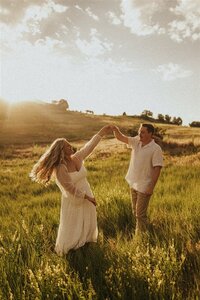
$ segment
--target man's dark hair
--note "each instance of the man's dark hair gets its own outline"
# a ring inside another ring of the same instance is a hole
[[[153,125],[151,124],[146,123],[142,123],[141,125],[142,127],[146,127],[148,132],[150,133],[150,131],[153,135],[155,130]]]

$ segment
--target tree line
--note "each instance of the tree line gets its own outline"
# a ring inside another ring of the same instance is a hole
[[[163,114],[159,113],[155,119],[153,116],[153,112],[149,111],[151,110],[145,110],[138,116],[145,120],[162,123],[178,125],[182,125],[182,121],[183,122],[181,117],[173,117],[167,114]],[[44,103],[48,106],[53,108],[57,108],[65,111],[69,109],[69,105],[68,101],[64,99],[59,99],[61,100],[54,100],[53,99],[51,103]],[[0,120],[4,120],[6,118],[8,110],[9,105],[4,100],[0,98]],[[200,121],[193,121],[188,125],[191,127],[200,127]],[[90,113],[94,114],[94,112],[90,110],[86,110],[86,113]],[[122,113],[125,117],[126,113],[126,112]]]
[[[160,113],[157,116],[157,118],[153,118],[153,112],[152,112],[149,110],[144,110],[141,114],[140,116],[141,118],[149,120],[152,119],[152,121],[158,121],[160,123],[164,123],[178,125],[182,125],[183,121],[181,117],[175,117],[175,116],[173,117],[167,114],[164,115]]]
[[[155,119],[153,116],[153,112],[152,112],[149,110],[144,110],[139,116],[141,118],[149,121],[162,123],[178,125],[182,125],[183,121],[181,117],[177,117],[173,116],[173,117],[167,114],[164,115],[164,114],[159,113]],[[188,125],[191,127],[200,127],[200,121],[193,121]],[[122,115],[124,116],[128,115],[124,111]],[[139,115],[135,115],[135,117],[139,117],[137,116]]]

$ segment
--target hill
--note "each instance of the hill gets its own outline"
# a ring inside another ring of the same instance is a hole
[[[132,131],[137,131],[139,124],[146,121],[136,116],[119,116],[97,115],[89,114],[76,111],[62,110],[53,105],[45,103],[25,102],[12,106],[5,106],[1,109],[0,120],[0,145],[22,145],[45,144],[52,142],[55,138],[64,137],[72,141],[84,140],[89,138],[99,130],[103,126],[107,124],[114,124],[120,127],[123,132],[131,134]],[[199,143],[200,137],[200,128],[192,128],[185,126],[181,126],[156,123],[155,126],[161,131],[168,140],[193,142],[196,141]]]

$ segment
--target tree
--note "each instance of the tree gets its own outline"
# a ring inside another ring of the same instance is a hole
[[[158,119],[160,122],[164,122],[164,115],[162,114],[158,114]]]
[[[149,110],[144,110],[141,115],[143,117],[148,117],[146,118],[151,117],[149,118],[153,117],[153,112],[152,112]]]
[[[189,126],[192,127],[200,127],[200,121],[194,121],[190,123]]]
[[[182,119],[179,117],[173,117],[172,122],[174,124],[178,125],[182,125]]]
[[[171,118],[167,113],[165,116],[165,120],[168,124],[169,122],[170,124]]]
[[[64,99],[59,99],[61,100],[52,100],[51,104],[47,104],[50,105],[54,110],[54,108],[56,109],[63,110],[67,110],[69,107],[68,101]]]
[[[69,104],[68,104],[67,100],[63,99],[61,99],[57,102],[59,103],[57,104],[61,109],[66,110],[69,108]]]
[[[182,125],[182,121],[183,123],[182,118],[178,117],[177,120],[177,125]]]

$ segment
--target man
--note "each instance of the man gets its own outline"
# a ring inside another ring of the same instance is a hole
[[[113,126],[113,131],[117,139],[122,142],[127,144],[132,150],[130,163],[129,168],[127,174],[125,178],[129,184],[131,190],[132,204],[133,213],[136,218],[136,233],[141,232],[145,232],[147,228],[147,210],[150,198],[152,194],[160,174],[161,169],[163,165],[162,151],[159,145],[155,143],[153,137],[154,131],[154,127],[150,124],[141,124],[138,132],[138,136],[134,137],[129,137],[121,133],[118,127]]]

